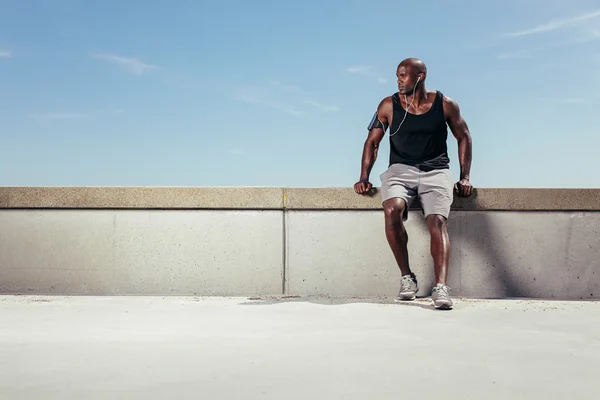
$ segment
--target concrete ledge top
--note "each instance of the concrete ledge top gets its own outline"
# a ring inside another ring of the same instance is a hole
[[[294,188],[272,187],[0,187],[0,209],[211,209],[330,210],[381,210],[381,202],[379,189],[375,188],[370,196],[357,195],[352,188]],[[482,210],[529,210],[600,211],[600,189],[504,189],[487,188],[475,190],[472,196],[468,198],[454,197],[453,210],[471,211]],[[420,209],[418,201],[413,204],[412,209]]]
[[[0,204],[3,208],[80,208],[103,209],[197,209],[201,208],[246,209],[283,209],[283,189],[272,187],[260,188],[180,187],[0,187],[0,201],[5,198],[5,204]]]

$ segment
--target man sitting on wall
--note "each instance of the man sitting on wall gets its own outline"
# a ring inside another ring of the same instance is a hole
[[[472,156],[472,144],[470,132],[456,102],[437,91],[425,89],[427,69],[422,60],[410,58],[401,62],[397,68],[398,92],[382,100],[368,128],[369,133],[364,145],[360,180],[353,186],[357,194],[368,194],[372,187],[369,176],[376,159],[379,146],[388,127],[390,134],[390,152],[389,167],[380,177],[382,182],[381,193],[385,219],[385,232],[390,247],[402,274],[401,285],[398,300],[414,300],[418,291],[418,280],[409,265],[407,245],[408,237],[404,224],[408,217],[408,208],[417,195],[420,199],[431,239],[431,250],[435,271],[435,283],[432,293],[432,302],[436,309],[451,309],[453,304],[446,284],[450,249],[447,227],[447,221],[453,199],[453,188],[459,196],[471,196],[473,188],[469,181]],[[447,125],[458,142],[460,178],[454,186],[449,169],[450,162],[447,150]]]

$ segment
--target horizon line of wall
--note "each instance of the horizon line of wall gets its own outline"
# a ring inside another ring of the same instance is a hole
[[[359,196],[350,188],[215,187],[0,187],[0,294],[113,295],[194,295],[228,296],[309,295],[376,297],[391,297],[397,293],[400,275],[385,237],[380,197],[376,187],[372,196]],[[600,295],[600,189],[475,189],[473,197],[455,198],[448,224],[451,246],[451,258],[448,283],[454,295],[472,298],[598,299]],[[409,257],[421,287],[420,296],[428,296],[434,278],[429,246],[429,235],[418,204],[414,202],[406,225],[409,235]]]

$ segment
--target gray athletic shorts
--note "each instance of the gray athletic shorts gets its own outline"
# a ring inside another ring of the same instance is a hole
[[[415,198],[419,196],[425,218],[429,215],[436,214],[448,218],[453,200],[453,191],[454,183],[449,169],[442,169],[426,172],[422,171],[415,167],[402,164],[393,164],[380,176],[382,184],[381,189],[382,202],[392,198],[400,198],[406,201],[406,208],[403,215],[404,222],[408,219],[408,209]]]

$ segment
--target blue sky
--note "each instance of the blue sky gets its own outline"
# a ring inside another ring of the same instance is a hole
[[[600,98],[600,6],[594,0],[561,2],[522,0],[497,1],[447,0],[410,2],[339,0],[272,1],[134,0],[75,1],[3,0],[0,4],[0,185],[17,186],[256,186],[351,187],[358,178],[366,127],[380,99],[396,92],[395,67],[405,57],[420,57],[428,66],[427,88],[438,89],[458,102],[473,136],[472,184],[477,187],[600,187],[598,160],[600,133],[597,105]],[[380,185],[379,176],[387,167],[389,146],[387,135],[372,173],[372,183]],[[456,140],[449,134],[450,165],[457,179],[459,171]]]

